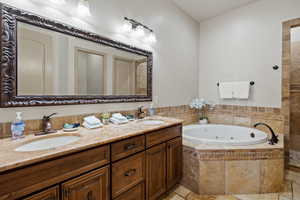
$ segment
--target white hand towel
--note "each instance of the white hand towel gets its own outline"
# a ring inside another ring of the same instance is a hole
[[[233,94],[234,84],[233,82],[219,82],[219,90],[220,98],[223,99],[231,99],[233,98]]]
[[[250,87],[250,81],[242,81],[238,82],[235,82],[234,87],[233,97],[237,99],[249,99]]]

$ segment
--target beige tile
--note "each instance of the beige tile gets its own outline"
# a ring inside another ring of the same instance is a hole
[[[223,195],[225,196],[221,195],[219,196],[218,197],[217,195],[216,200],[241,200],[239,199],[234,196],[228,195]]]
[[[183,176],[181,182],[181,184],[190,190],[197,193],[199,192],[199,180],[198,182],[199,174],[199,165],[198,156],[197,152],[192,149],[188,148],[189,147],[184,147],[183,150]]]
[[[230,114],[210,114],[208,115],[209,121],[210,123],[215,124],[225,124],[232,125],[233,123],[233,116]]]
[[[236,197],[240,200],[278,200],[278,194],[274,193],[272,194],[261,194],[245,195],[233,195]]]
[[[225,178],[224,180],[225,174],[225,161],[200,161],[200,165],[199,190],[200,194],[202,194],[211,195],[209,194],[216,195],[225,194]]]
[[[244,126],[249,127],[251,124],[251,118],[249,117],[234,117],[233,120],[233,124],[239,126]]]
[[[295,183],[300,184],[300,173],[295,172],[290,170],[286,170],[286,179]]]
[[[293,200],[292,197],[293,196],[288,197],[279,195],[278,200]]]
[[[279,200],[292,200],[293,195],[292,192],[292,182],[288,181],[286,181],[284,185],[283,190],[280,194],[279,192]]]
[[[281,192],[283,188],[284,174],[284,161],[283,159],[279,159],[277,160],[262,160],[260,163],[260,173],[261,181],[260,192],[263,193],[270,193]]]
[[[288,150],[292,150],[297,153],[300,154],[299,151],[300,153],[300,147],[299,142],[300,144],[300,135],[297,133],[297,135],[292,133],[290,135],[290,144],[289,142],[290,149]],[[296,160],[296,163],[300,161],[299,158],[298,159],[296,155],[295,157],[295,159],[293,155],[291,155],[292,159],[294,159],[295,162]],[[298,132],[299,129],[300,131],[300,127],[297,131]]]
[[[190,193],[187,197],[186,200],[216,200],[217,197],[216,196],[208,195],[199,195],[194,193]]]
[[[199,195],[192,193],[188,196],[187,200],[239,200],[239,199],[233,196],[229,195],[220,195],[216,196],[212,195]]]
[[[300,200],[300,184],[293,183],[293,196],[294,200]]]
[[[184,200],[184,198],[183,198],[177,194],[176,193],[172,193],[167,197],[163,199],[166,200]]]
[[[282,192],[284,193],[279,193],[278,196],[278,200],[294,200],[293,197],[293,193],[291,192]]]
[[[180,196],[185,198],[190,192],[191,194],[191,191],[185,187],[181,185],[180,185],[173,191],[177,194],[180,195]]]
[[[225,188],[226,194],[257,194],[259,193],[260,179],[259,181],[260,173],[259,167],[260,162],[256,160],[252,160],[246,161],[248,160],[244,161],[226,161],[225,164],[225,177],[226,183]]]

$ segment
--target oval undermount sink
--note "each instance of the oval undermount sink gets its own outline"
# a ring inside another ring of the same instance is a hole
[[[70,144],[79,140],[81,138],[78,136],[59,136],[55,137],[45,138],[33,141],[23,145],[15,149],[15,151],[20,152],[28,152],[35,151],[46,150],[55,148],[69,144]]]
[[[145,125],[160,125],[166,122],[162,121],[163,120],[144,120],[139,123],[141,123]]]

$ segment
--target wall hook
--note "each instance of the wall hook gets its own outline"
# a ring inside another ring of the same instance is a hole
[[[273,68],[273,70],[278,70],[279,68],[279,66],[278,65],[274,65]]]

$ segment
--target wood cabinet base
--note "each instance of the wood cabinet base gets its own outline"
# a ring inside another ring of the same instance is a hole
[[[112,200],[157,200],[164,196],[168,191],[180,181],[182,174],[182,141],[181,137],[182,127],[180,124],[172,127],[165,128],[138,136],[97,147],[92,148],[68,155],[63,156],[21,168],[0,173],[0,200],[14,200],[18,199],[27,200]]]

